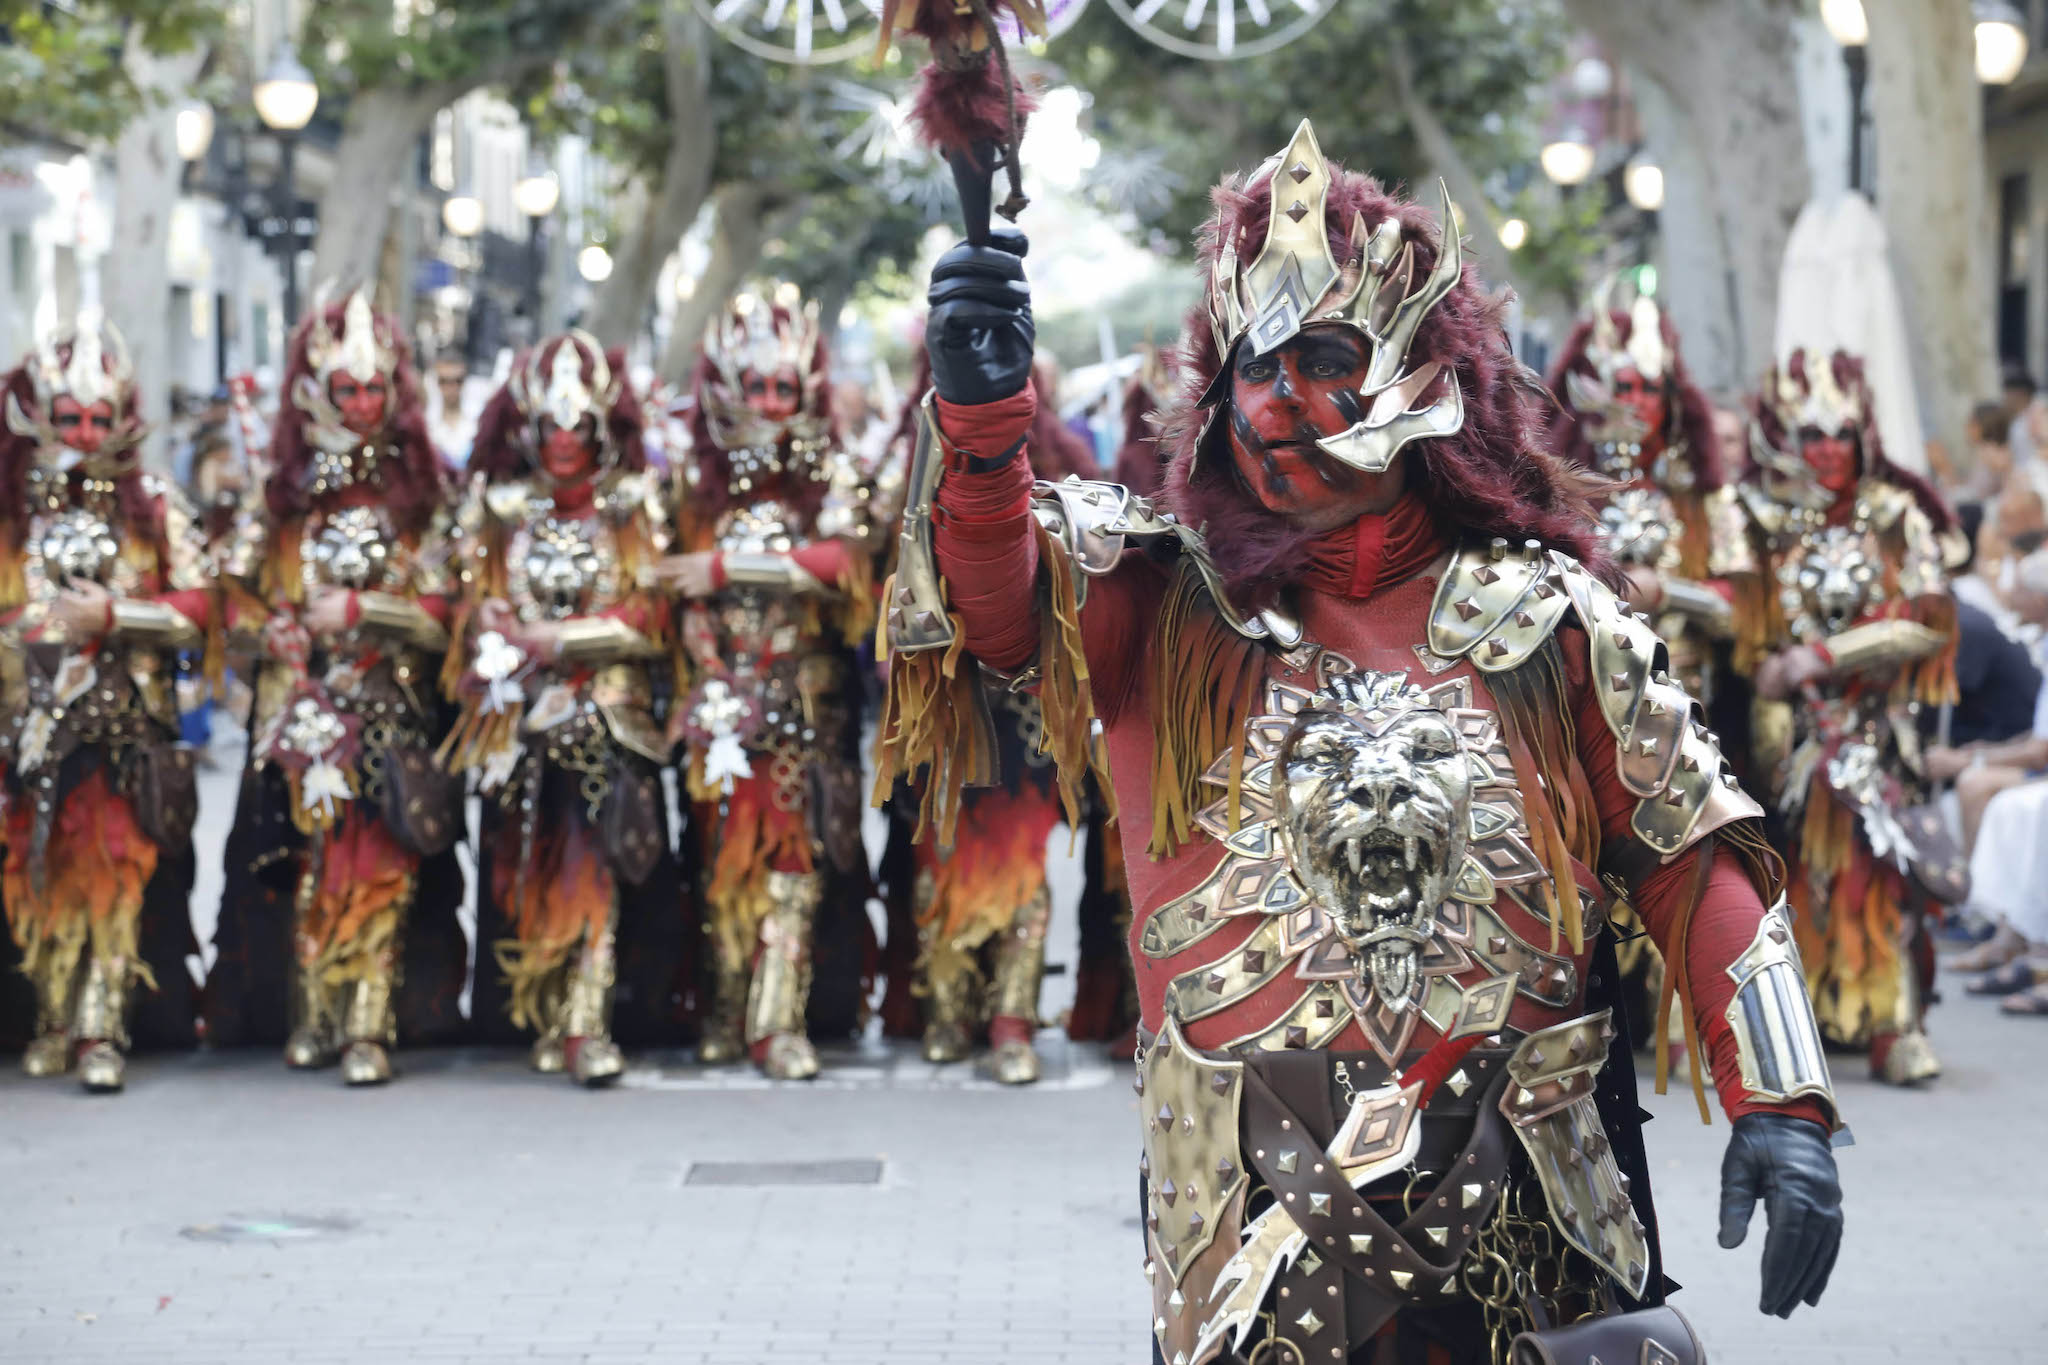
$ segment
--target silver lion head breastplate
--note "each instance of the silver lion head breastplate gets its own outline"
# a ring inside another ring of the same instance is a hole
[[[1782,559],[1778,571],[1780,603],[1795,639],[1806,642],[1840,632],[1884,600],[1878,554],[1867,532],[1851,525],[1818,529],[1803,536],[1798,551]]]
[[[717,549],[729,553],[788,553],[796,544],[794,511],[781,501],[770,498],[733,508],[721,520],[717,535]]]
[[[43,522],[36,544],[36,553],[46,577],[57,583],[72,580],[108,584],[119,559],[120,545],[108,521],[90,510],[75,507],[64,510]]]
[[[1601,508],[1597,531],[1603,549],[1618,562],[1634,565],[1655,566],[1660,564],[1676,530],[1676,513],[1671,498],[1658,487],[1638,485],[1617,490]]]
[[[302,575],[307,586],[324,585],[360,591],[381,587],[399,576],[395,532],[379,506],[362,505],[343,508],[324,516],[316,527],[310,525],[302,551]]]
[[[522,619],[559,620],[582,614],[617,597],[617,560],[587,521],[545,515],[518,533],[509,558],[510,595]]]

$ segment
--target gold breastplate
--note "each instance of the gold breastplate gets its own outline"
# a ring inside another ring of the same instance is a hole
[[[408,575],[408,556],[385,510],[374,503],[341,508],[322,516],[308,519],[302,532],[301,571],[303,586],[334,586],[354,591],[401,590]]]
[[[548,513],[516,530],[508,550],[508,591],[513,604],[523,620],[559,620],[591,612],[616,602],[620,594],[618,556],[610,533],[592,518],[561,518]]]

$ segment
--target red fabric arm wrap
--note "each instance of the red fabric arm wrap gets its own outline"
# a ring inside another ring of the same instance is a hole
[[[962,406],[935,399],[940,439],[945,450],[947,469],[963,468],[967,458],[995,460],[1015,449],[1029,432],[1036,410],[1036,392],[1029,384],[1013,396],[986,404]]]
[[[154,600],[177,611],[196,626],[203,630],[211,623],[213,596],[204,589],[188,589],[158,594]]]
[[[791,552],[791,559],[827,587],[836,587],[845,580],[852,567],[852,552],[845,542],[837,539],[829,539],[799,546]]]
[[[998,670],[1015,671],[1029,664],[1039,648],[1040,630],[1036,583],[1037,547],[1028,505],[1034,478],[1028,461],[1018,458],[991,472],[976,474],[954,465],[956,450],[948,439],[948,472],[940,483],[934,515],[934,546],[940,572],[947,582],[950,608],[963,620],[967,648],[982,662]]]
[[[618,620],[637,632],[645,633],[649,614],[647,604],[640,600],[629,600],[598,614],[604,617]]]
[[[438,594],[423,594],[417,600],[417,604],[432,618],[444,627],[448,624],[451,612],[450,604],[445,596]]]

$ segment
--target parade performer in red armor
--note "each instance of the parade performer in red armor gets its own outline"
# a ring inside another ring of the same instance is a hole
[[[1932,487],[1886,461],[1862,364],[1844,351],[1826,355],[1800,349],[1769,374],[1755,405],[1752,430],[1753,467],[1724,496],[1737,533],[1716,538],[1712,566],[1736,604],[1735,669],[1751,678],[1756,696],[1751,727],[1755,779],[1785,819],[1789,898],[1820,1026],[1830,1042],[1868,1048],[1874,1075],[1898,1085],[1932,1080],[1941,1068],[1923,1027],[1935,962],[1925,923],[1938,900],[1959,901],[1967,891],[1960,857],[1929,807],[1915,710],[1955,700],[1955,620],[1944,567],[1952,515]]]
[[[1758,807],[1737,788],[1653,631],[1616,599],[1572,473],[1539,447],[1537,386],[1505,349],[1500,301],[1483,295],[1439,217],[1325,161],[1306,122],[1272,160],[1219,186],[1200,252],[1206,295],[1183,340],[1183,384],[1163,431],[1173,457],[1158,505],[1109,484],[1036,485],[1018,453],[1036,402],[1026,382],[1033,339],[1021,237],[974,232],[934,268],[928,336],[936,387],[929,442],[913,469],[900,567],[885,599],[894,658],[881,761],[936,782],[934,823],[948,819],[947,785],[987,779],[974,712],[987,674],[1037,689],[1063,781],[1079,780],[1092,719],[1103,728],[1135,910],[1132,941],[1142,1013],[1138,1078],[1153,1337],[1167,1363],[1496,1359],[1521,1331],[1601,1337],[1555,1358],[1689,1359],[1698,1349],[1680,1320],[1664,1297],[1627,1054],[1613,1013],[1607,906],[1625,895],[1674,965],[1669,982],[1733,1129],[1723,1169],[1722,1243],[1741,1242],[1757,1197],[1770,1195],[1761,1307],[1777,1315],[1818,1300],[1836,1255],[1842,1217],[1829,1139],[1835,1108]]]
[[[121,1090],[129,1045],[192,1046],[198,998],[184,958],[195,951],[189,917],[196,793],[190,752],[178,748],[177,652],[218,652],[203,535],[178,492],[142,469],[143,425],[127,353],[115,331],[90,314],[63,335],[45,328],[20,367],[0,378],[5,427],[0,432],[0,758],[5,775],[5,856],[0,885],[12,946],[33,990],[36,1018],[22,1067],[31,1076],[77,1075],[89,1091]]]
[[[442,753],[449,769],[475,775],[484,813],[480,834],[479,963],[471,1015],[501,1016],[534,1035],[532,1065],[594,1087],[617,1079],[625,1064],[613,1030],[613,996],[635,940],[676,938],[658,931],[682,920],[660,774],[669,746],[653,716],[655,667],[667,673],[668,602],[650,589],[666,512],[660,481],[646,470],[642,411],[623,372],[623,352],[609,354],[588,334],[575,331],[534,348],[483,410],[468,468],[476,479],[460,514],[464,599],[444,676],[462,713]],[[636,983],[659,1012],[674,972]]]
[[[396,320],[376,313],[362,290],[330,305],[323,293],[291,338],[269,479],[222,568],[236,630],[261,638],[250,757],[226,854],[226,884],[207,999],[208,1038],[220,1044],[283,1039],[287,1064],[307,1069],[336,1063],[346,1084],[371,1086],[392,1077],[390,1049],[401,1032],[413,1042],[460,1031],[457,1007],[468,952],[456,917],[463,890],[452,847],[463,831],[461,782],[434,758],[445,729],[438,681],[455,578],[450,561],[448,491],[428,436],[416,376]]]
[[[807,1027],[817,946],[833,942],[833,978],[858,980],[863,969],[868,871],[860,833],[859,680],[851,648],[872,630],[872,495],[855,460],[833,434],[827,356],[814,304],[805,308],[785,289],[777,300],[744,294],[712,321],[696,377],[692,448],[679,470],[674,498],[677,553],[661,572],[680,599],[681,700],[673,716],[706,868],[705,929],[712,970],[699,1057],[717,1063],[749,1056],[771,1078],[808,1079],[819,1067]]]

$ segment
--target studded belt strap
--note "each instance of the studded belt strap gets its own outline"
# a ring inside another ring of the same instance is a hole
[[[1314,1136],[1335,1127],[1329,1120],[1319,1125],[1289,1102],[1319,1093],[1328,1108],[1327,1086],[1296,1086],[1288,1069],[1253,1066],[1245,1071],[1245,1145],[1252,1165],[1292,1220],[1306,1233],[1316,1261],[1350,1272],[1345,1297],[1351,1300],[1347,1334],[1355,1341],[1371,1334],[1404,1305],[1444,1302],[1457,1292],[1457,1270],[1503,1189],[1508,1159],[1507,1127],[1496,1106],[1506,1069],[1490,1078],[1467,1144],[1412,1216],[1395,1228],[1354,1189]],[[1277,1305],[1283,1328],[1293,1317],[1285,1300]],[[1281,1289],[1293,1288],[1292,1272],[1279,1280]],[[1312,1260],[1305,1252],[1295,1270]]]

